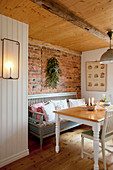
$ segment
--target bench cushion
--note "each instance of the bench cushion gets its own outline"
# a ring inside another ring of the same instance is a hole
[[[38,112],[43,113],[42,105],[43,106],[46,104],[43,102],[41,103],[34,104],[30,106],[30,110],[35,111],[33,112]],[[40,115],[36,115],[36,119],[40,120]],[[44,121],[46,117],[44,114]]]
[[[68,107],[67,100],[65,99],[63,100],[52,100],[50,101],[54,104],[55,110],[67,109]]]
[[[46,115],[45,121],[46,120],[48,122],[55,122],[55,113],[52,111],[55,111],[55,108],[52,102],[49,102],[49,103],[45,105],[42,107],[44,114],[45,115]]]
[[[75,107],[85,105],[85,99],[69,99],[69,102],[70,108],[73,107]]]

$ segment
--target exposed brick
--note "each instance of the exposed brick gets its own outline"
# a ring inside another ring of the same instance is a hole
[[[77,56],[73,54],[66,52],[68,53],[58,50],[47,47],[42,47],[42,57],[41,54],[41,47],[38,45],[36,45],[29,43],[28,52],[29,57],[28,58],[28,93],[31,94],[49,93],[60,92],[77,92],[78,98],[82,97],[81,96],[81,56]],[[57,89],[53,89],[51,88],[45,87],[45,71],[47,63],[47,59],[54,56],[55,56],[59,62],[60,69],[62,70],[62,76],[60,76],[58,84]],[[42,69],[41,67],[42,65]]]

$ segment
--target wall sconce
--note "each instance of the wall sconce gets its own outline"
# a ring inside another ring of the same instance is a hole
[[[17,41],[5,38],[0,40],[2,41],[2,72],[1,77],[4,79],[12,79],[12,80],[14,79],[15,80],[19,78],[19,68],[20,52],[20,43]]]

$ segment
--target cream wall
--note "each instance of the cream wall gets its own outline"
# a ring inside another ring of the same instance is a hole
[[[107,91],[105,92],[96,92],[86,91],[86,77],[85,62],[89,61],[93,61],[100,60],[101,55],[109,48],[104,48],[100,49],[94,50],[84,52],[82,53],[81,62],[81,96],[85,98],[87,102],[89,97],[94,97],[96,102],[100,100],[103,93],[106,94],[108,100],[111,100],[112,104],[113,102],[113,64],[108,64],[107,67]]]
[[[1,38],[7,38],[16,40],[20,42],[20,75],[19,80],[4,80],[0,78],[0,167],[1,167],[20,158],[29,154],[28,145],[28,121],[27,100],[27,85],[28,87],[27,81],[28,77],[26,76],[28,75],[27,70],[28,60],[27,62],[28,56],[28,25],[17,21],[2,15],[0,15],[0,39],[1,40]],[[0,42],[0,60],[1,62],[2,46],[2,45],[1,41]]]

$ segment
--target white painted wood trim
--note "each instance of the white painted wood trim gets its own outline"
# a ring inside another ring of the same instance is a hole
[[[28,155],[29,155],[29,149],[27,149],[23,151],[8,157],[9,158],[4,159],[0,161],[0,168],[6,165],[19,159]]]
[[[103,123],[104,122],[100,122],[98,123],[93,121],[89,121],[84,119],[77,118],[69,116],[61,115],[60,113],[59,117],[64,119],[72,121],[83,124],[88,125],[93,127],[94,126],[97,124],[99,124],[100,127]],[[56,114],[57,114],[57,113],[56,112]]]
[[[94,170],[99,170],[98,160],[99,150],[99,134],[100,130],[100,126],[97,122],[97,124],[94,124],[96,125],[92,127],[93,132],[94,136],[93,139],[94,153]]]
[[[56,124],[56,132],[55,130],[56,134],[56,153],[60,152],[59,151],[59,144],[60,130],[60,115],[59,114],[55,114]]]
[[[42,94],[32,95],[28,95],[28,99],[42,98],[56,97],[63,96],[71,96],[75,95],[77,98],[77,92],[65,92],[63,93],[48,93]]]

